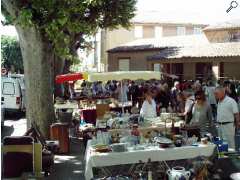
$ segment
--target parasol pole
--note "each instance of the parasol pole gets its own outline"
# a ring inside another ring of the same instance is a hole
[[[124,114],[124,104],[123,100],[124,102],[123,93],[123,80],[121,80],[121,94],[122,98],[121,96],[122,100],[122,114]]]

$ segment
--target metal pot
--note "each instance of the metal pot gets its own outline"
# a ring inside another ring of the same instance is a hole
[[[168,179],[171,180],[189,180],[191,174],[188,170],[187,172],[184,167],[178,166],[171,169],[173,170],[170,170],[170,168],[167,172],[168,176]]]

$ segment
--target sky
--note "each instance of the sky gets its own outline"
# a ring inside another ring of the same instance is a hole
[[[225,12],[230,6],[232,0],[138,0],[137,7],[139,13],[142,14],[149,11],[154,12],[156,18],[158,13],[159,20],[161,17],[163,20],[180,21],[185,21],[199,23],[209,24],[213,24],[218,22],[227,21],[233,19],[240,19],[240,0],[236,0],[238,3],[238,7],[234,8],[228,13]]]
[[[138,14],[138,18],[146,18],[145,14],[151,14],[151,18],[160,20],[165,21],[189,22],[193,23],[214,24],[214,23],[226,21],[234,19],[240,19],[240,0],[236,0],[239,5],[228,13],[225,12],[230,6],[231,0],[138,0],[137,5]],[[1,27],[1,34],[16,35],[15,27]]]

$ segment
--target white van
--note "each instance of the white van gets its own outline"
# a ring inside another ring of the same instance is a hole
[[[23,96],[19,79],[15,78],[1,76],[1,89],[2,91],[1,95],[1,100],[4,105],[5,111],[18,112],[22,112],[24,109],[25,108],[22,101],[23,100]]]
[[[14,78],[19,80],[20,85],[21,89],[22,97],[22,111],[24,111],[25,113],[26,109],[26,97],[25,92],[26,94],[25,86],[25,82],[24,75],[22,74],[8,74],[8,77]]]

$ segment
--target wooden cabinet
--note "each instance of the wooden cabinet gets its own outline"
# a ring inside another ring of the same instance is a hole
[[[52,140],[57,140],[59,141],[59,145],[60,149],[59,148],[59,153],[69,153],[70,149],[69,131],[69,124],[63,123],[56,123],[51,125],[50,134]]]

